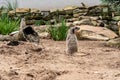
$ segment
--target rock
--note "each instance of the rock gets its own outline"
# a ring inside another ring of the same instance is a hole
[[[83,36],[87,36],[88,39],[90,35],[90,40],[92,35],[92,38],[94,38],[94,40],[98,40],[96,39],[100,40],[105,40],[112,39],[118,37],[118,35],[112,31],[104,27],[97,27],[86,25],[82,25],[77,27],[80,27],[80,29],[77,34],[79,38],[80,37],[81,37],[83,33]],[[81,33],[81,31],[82,31],[82,32]],[[103,38],[104,39],[102,39],[102,38]]]
[[[48,16],[50,13],[50,11],[48,10],[44,11],[41,11],[41,15],[44,17]]]
[[[55,10],[57,11],[59,15],[65,15],[66,13],[66,11],[62,9],[63,10]]]
[[[73,24],[76,25],[87,25],[98,26],[105,27],[107,25],[101,20],[99,20],[99,17],[93,17],[85,16],[81,16],[80,15],[79,20],[74,21]]]
[[[14,12],[19,13],[25,13],[30,12],[30,8],[16,8],[16,11]]]
[[[120,20],[120,16],[116,16],[112,18],[113,20],[118,21]]]
[[[120,37],[118,38],[117,38],[110,40],[105,43],[106,46],[116,47],[120,47]]]
[[[79,7],[76,6],[68,6],[63,9],[64,10],[73,10]]]
[[[97,8],[90,10],[89,11],[87,14],[87,15],[92,16],[100,16],[102,13],[101,14],[102,10],[103,9]]]
[[[98,20],[99,19],[98,15],[97,17],[90,16],[92,17],[88,17],[92,20]]]
[[[71,18],[69,19],[65,20],[68,22],[80,21],[79,20],[79,18]]]
[[[108,8],[108,6],[106,5],[96,5],[94,6],[90,6],[88,9],[87,15],[94,16],[98,16],[102,15],[103,8]]]
[[[15,11],[13,10],[11,11],[9,11],[8,14],[10,16],[14,16],[15,15]]]
[[[51,23],[52,25],[56,23],[56,20],[55,19],[51,19],[50,21],[50,25]]]
[[[12,39],[11,36],[7,35],[0,35],[0,41],[10,41]]]
[[[66,14],[65,17],[65,19],[69,19],[74,17],[71,15]]]
[[[31,13],[30,15],[27,13],[25,13],[29,15],[25,16],[25,19],[28,20],[38,20],[42,19],[43,15],[42,17],[41,13]],[[25,15],[24,13],[23,15]]]
[[[35,20],[26,20],[26,24],[28,25],[32,25],[35,24]]]
[[[50,14],[50,10],[43,10],[45,11],[41,11],[41,13],[43,20],[46,20],[47,21],[51,19],[52,18]]]
[[[39,33],[40,38],[45,39],[50,39],[51,37],[49,33],[47,32],[41,32],[43,33]]]
[[[71,10],[67,10],[65,11],[66,15],[68,15],[72,16],[73,15],[73,11]]]
[[[79,21],[75,21],[74,20],[73,25],[94,25],[92,24],[90,19],[83,19]]]
[[[80,14],[78,12],[77,14],[73,14],[73,17],[76,18],[80,16]]]
[[[91,22],[93,26],[97,26],[98,24],[99,23],[95,20],[92,20]]]
[[[87,10],[85,9],[86,10],[82,9],[78,9],[78,8],[74,10],[73,11],[73,16],[76,17],[83,16],[87,14]]]
[[[66,26],[70,27],[74,25],[73,24],[72,22],[68,22],[67,24],[66,22]]]
[[[81,13],[86,13],[87,11],[87,9],[74,9],[73,12],[74,14]]]
[[[7,45],[12,46],[17,46],[21,43],[18,41],[9,41],[11,42],[7,43]]]
[[[33,8],[29,11],[32,13],[39,13],[40,11],[40,10]]]
[[[85,19],[89,19],[91,17],[87,16],[79,16],[79,18],[80,20]]]
[[[100,20],[101,18],[101,16],[81,16],[78,18],[82,19],[86,19],[95,20]]]
[[[66,15],[71,15],[72,17],[73,13],[73,10],[79,8],[76,6],[68,6],[64,8],[63,11],[65,11]]]
[[[78,37],[78,39],[83,39],[96,40],[109,40],[109,38],[103,35],[98,34],[92,31],[86,30],[81,30],[79,34],[80,34]]]
[[[116,25],[109,24],[111,25],[107,26],[110,27],[108,28],[114,31],[118,31],[119,29],[120,28]]]
[[[46,32],[47,31],[49,27],[46,25],[43,25],[39,26],[31,26],[35,29],[34,30],[41,33],[42,32]]]
[[[107,25],[103,20],[97,20],[97,26],[104,27],[108,26]]]

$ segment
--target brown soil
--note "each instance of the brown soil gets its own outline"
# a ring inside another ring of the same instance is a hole
[[[22,42],[17,46],[11,46],[5,45],[8,43],[6,42],[0,42],[0,80],[120,80],[120,50],[116,48],[112,48],[103,46],[104,41],[79,41],[79,51],[73,55],[72,56],[65,54],[65,41],[58,41],[46,40],[42,40],[43,46],[44,44],[44,49],[41,51],[35,47],[36,46],[31,43],[26,42]]]

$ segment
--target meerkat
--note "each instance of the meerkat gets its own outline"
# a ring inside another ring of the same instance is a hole
[[[66,53],[71,54],[72,54],[78,51],[78,42],[75,32],[76,34],[76,30],[77,31],[81,28],[77,27],[71,27],[68,31],[66,41],[66,46],[67,50],[66,48]]]
[[[120,22],[119,20],[117,24],[118,25],[119,33],[118,31],[120,37]]]
[[[25,18],[22,18],[20,24],[20,29],[24,29],[22,28],[26,27],[26,25]]]

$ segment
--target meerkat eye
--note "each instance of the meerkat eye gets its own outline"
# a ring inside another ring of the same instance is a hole
[[[76,31],[77,30],[81,29],[79,27],[75,27]]]

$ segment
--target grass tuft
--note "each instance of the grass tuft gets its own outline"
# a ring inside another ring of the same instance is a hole
[[[10,33],[19,29],[19,24],[20,20],[15,20],[15,21],[9,18],[7,14],[2,14],[0,17],[0,34],[1,34],[5,35]]]
[[[49,33],[50,33],[53,40],[58,41],[65,40],[67,35],[68,27],[66,25],[65,21],[63,20],[60,25],[61,26],[55,26],[55,25],[50,27],[49,29]]]

